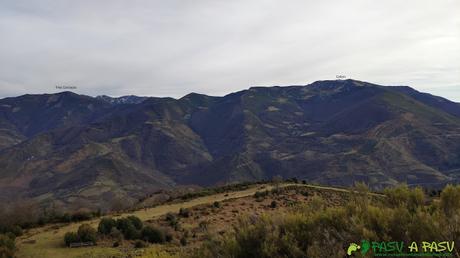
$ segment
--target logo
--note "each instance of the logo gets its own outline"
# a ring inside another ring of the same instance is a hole
[[[362,240],[360,245],[352,243],[348,246],[347,251],[348,256],[352,256],[354,252],[360,251],[363,256],[370,251],[372,252],[374,256],[389,257],[410,257],[414,256],[421,257],[446,257],[453,256],[453,252],[455,244],[455,241],[439,241],[441,242],[432,241],[412,242],[406,245],[403,241],[382,241],[384,242],[374,241]]]
[[[361,247],[362,247],[361,251],[362,255],[365,255],[369,250],[371,246],[370,242],[366,240],[362,240]]]
[[[348,248],[347,250],[347,254],[350,255],[354,252],[358,250],[359,248],[360,250],[360,246],[355,243],[351,243]]]
[[[364,255],[368,252],[371,246],[369,241],[365,240],[362,240],[361,245],[359,245],[355,243],[351,243],[348,248],[347,251],[347,253],[350,257],[352,254],[352,253],[360,249],[361,249],[361,254]]]

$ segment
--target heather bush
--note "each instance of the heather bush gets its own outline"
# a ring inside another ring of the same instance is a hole
[[[70,244],[80,242],[89,242],[96,243],[97,237],[97,231],[88,224],[84,224],[80,225],[77,231],[78,232],[67,232],[64,236],[64,241],[67,246],[70,246]]]
[[[78,229],[77,234],[81,242],[90,242],[95,243],[97,239],[97,231],[88,224],[82,224]]]
[[[14,254],[16,250],[15,244],[15,240],[14,235],[0,234],[0,257],[6,257],[4,258],[14,257]]]
[[[134,224],[132,219],[126,218],[120,218],[122,219],[117,219],[117,228],[123,235],[125,239],[130,240],[139,239],[140,237],[140,229],[136,228],[136,226]]]
[[[113,228],[117,226],[117,224],[115,220],[111,218],[109,218],[105,217],[107,218],[102,218],[98,226],[98,232],[101,234],[107,235],[111,233],[112,229]]]
[[[66,246],[70,246],[71,242],[72,243],[80,242],[80,240],[77,233],[75,232],[67,232],[64,236],[64,241]]]
[[[271,216],[263,215],[256,218],[241,217],[231,233],[213,236],[191,255],[191,257],[298,257],[346,257],[345,249],[347,244],[369,238],[373,241],[443,241],[447,240],[460,242],[460,186],[446,186],[441,193],[439,202],[427,203],[425,195],[421,188],[413,188],[403,185],[390,189],[384,189],[384,195],[369,194],[366,184],[357,184],[352,193],[348,203],[338,206],[329,207],[322,198],[316,195],[310,198],[307,204],[298,205],[289,211]]]
[[[162,243],[166,241],[166,239],[165,232],[162,230],[158,228],[151,226],[145,226],[142,230],[142,239],[143,239],[148,242],[153,243]]]

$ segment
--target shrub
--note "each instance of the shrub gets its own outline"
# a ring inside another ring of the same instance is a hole
[[[269,192],[267,191],[259,192],[261,191],[256,191],[254,195],[254,198],[258,199],[263,198],[267,196]]]
[[[111,233],[112,229],[112,228],[116,227],[117,224],[115,220],[111,218],[102,218],[98,226],[98,232],[102,234],[107,235]]]
[[[72,232],[67,232],[64,236],[64,241],[66,245],[66,246],[70,246],[71,242],[72,243],[80,242],[80,240],[77,234],[78,233]]]
[[[271,208],[276,208],[277,206],[277,202],[274,200],[273,200],[270,205]]]
[[[0,257],[5,258],[14,257],[15,249],[16,251],[15,245],[15,241],[14,236],[12,239],[11,237],[4,234],[0,234]]]
[[[97,233],[95,229],[93,228],[88,224],[82,224],[78,229],[76,233],[74,232],[67,232],[64,236],[64,241],[67,246],[70,246],[71,243],[82,242],[89,242],[96,243],[97,237]]]
[[[173,227],[175,227],[178,223],[177,217],[172,213],[168,213],[166,216],[166,221],[168,221],[170,226]]]
[[[95,229],[93,228],[88,224],[82,224],[78,229],[77,234],[81,242],[90,242],[95,243],[97,239],[97,233]]]
[[[171,242],[173,240],[173,236],[171,232],[168,230],[164,230],[165,236],[165,241],[167,242]]]
[[[152,226],[145,226],[142,230],[142,239],[151,243],[162,243],[166,241],[166,237],[164,231]]]
[[[123,235],[121,231],[114,227],[111,229],[110,236],[109,234],[110,238],[111,238],[115,240],[120,241],[123,239]]]
[[[180,243],[182,246],[186,246],[187,244],[187,238],[184,236],[182,236],[181,240],[180,238]]]
[[[191,215],[191,213],[189,209],[185,208],[180,208],[179,211],[179,216],[186,218],[190,217]]]
[[[444,223],[443,224],[445,229],[443,235],[447,236],[451,239],[456,241],[460,241],[460,185],[455,186],[447,185],[443,190],[440,195],[440,201],[439,205],[441,216],[439,217],[443,218]]]
[[[257,191],[256,191],[253,196],[255,197],[253,198],[260,198],[261,196],[261,192]]]
[[[9,231],[9,232],[13,233],[16,237],[21,236],[23,233],[22,228],[20,226],[16,225],[15,225],[11,227]]]
[[[209,223],[208,221],[204,220],[199,223],[199,227],[202,231],[206,231],[208,229]]]
[[[399,206],[408,206],[408,207],[412,214],[417,208],[424,204],[425,194],[422,189],[418,187],[411,189],[406,185],[401,185],[394,188],[384,190],[384,193],[387,197],[387,202],[390,207],[395,208]]]
[[[134,225],[131,219],[126,218],[122,218],[117,220],[117,229],[119,229],[123,235],[125,239],[131,240],[140,238],[140,232]]]
[[[143,248],[147,247],[147,245],[144,241],[140,240],[136,240],[134,244],[134,247],[137,248]]]
[[[444,213],[447,217],[451,217],[455,214],[459,212],[460,208],[460,185],[458,186],[447,185],[443,190],[440,195],[440,206]]]
[[[69,213],[65,213],[61,216],[60,221],[61,222],[67,223],[72,221],[72,217]]]
[[[143,225],[143,223],[138,217],[134,216],[128,216],[127,219],[130,220],[134,227],[138,230],[142,229]]]
[[[213,207],[216,208],[220,208],[221,206],[220,202],[216,201],[213,203]]]
[[[85,211],[77,211],[79,212],[75,212],[71,217],[71,221],[75,221],[75,222],[79,221],[88,220],[92,218],[93,217],[91,212]]]
[[[414,241],[419,242],[428,239],[438,240],[445,237],[455,242],[460,241],[460,186],[447,186],[443,191],[439,202],[434,202],[428,206],[424,201],[425,197],[423,191],[419,188],[411,188],[404,186],[384,190],[386,196],[366,194],[367,189],[362,185],[352,192],[348,202],[339,206],[329,206],[326,201],[317,195],[313,196],[307,204],[298,205],[281,216],[263,215],[255,219],[241,217],[230,235],[222,236],[216,235],[209,238],[202,247],[195,251],[192,257],[333,257],[346,257],[345,250],[342,244],[353,242],[357,239],[373,239],[373,241],[388,241],[388,239],[396,239],[406,242]]]
[[[176,216],[172,213],[170,212],[166,214],[166,221],[172,221],[177,219]]]
[[[181,231],[182,227],[180,223],[179,222],[175,225],[174,225],[173,229],[176,231]]]
[[[279,195],[283,193],[283,189],[278,187],[276,187],[274,188],[269,192],[273,195]]]

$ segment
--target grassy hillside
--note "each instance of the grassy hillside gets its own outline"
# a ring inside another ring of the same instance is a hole
[[[258,214],[279,210],[291,204],[281,204],[274,209],[266,209],[271,203],[270,197],[261,201],[253,197],[256,192],[271,191],[275,186],[263,184],[253,186],[245,190],[225,192],[208,196],[195,198],[188,201],[162,205],[155,207],[114,215],[114,218],[126,217],[131,215],[138,216],[141,220],[168,227],[164,218],[166,214],[171,213],[177,214],[181,208],[189,208],[195,216],[181,219],[182,230],[198,228],[201,221],[208,221],[214,232],[219,229],[223,230],[235,222],[240,215],[253,213]],[[136,252],[130,244],[126,242],[126,248],[114,248],[103,243],[96,247],[80,248],[66,248],[63,239],[65,232],[76,231],[81,224],[88,223],[96,229],[100,219],[96,219],[91,221],[67,224],[53,224],[29,230],[22,236],[17,239],[18,257],[81,257],[94,255],[98,257],[103,254],[109,257],[118,255],[122,257],[127,253]],[[179,255],[183,251],[196,246],[204,240],[204,234],[200,233],[194,240],[189,240],[188,247],[181,247],[178,243],[180,233],[176,234],[176,242],[167,246],[159,246],[155,245],[148,248],[146,252],[152,252],[158,250],[175,255]],[[347,194],[348,190],[343,189],[317,186],[301,186],[309,189],[309,191],[331,196],[331,202],[340,202],[340,198],[334,198],[332,193],[339,195]],[[218,209],[209,208],[216,202],[221,203],[222,207]],[[280,187],[288,187],[292,184],[284,184]],[[303,199],[300,195],[294,198]],[[204,217],[198,214],[205,214]]]
[[[101,219],[69,224],[52,224],[29,230],[22,236],[16,239],[18,257],[203,257],[344,257],[348,244],[366,239],[374,241],[454,241],[456,245],[460,243],[460,226],[459,222],[460,206],[460,187],[447,187],[439,196],[434,192],[428,195],[419,188],[410,189],[405,186],[386,190],[382,193],[372,193],[362,184],[352,189],[335,188],[291,183],[283,183],[279,185],[265,184],[255,185],[243,190],[224,192],[207,196],[194,198],[183,202],[177,202],[111,216],[115,219],[125,218],[133,215],[138,217],[147,225],[163,230],[171,239],[161,244],[150,244],[136,240],[117,240],[108,235],[98,235],[97,246],[92,247],[70,248],[66,247],[63,240],[65,233],[75,231],[83,224],[88,224],[96,230]],[[451,255],[458,257],[456,246]],[[362,257],[373,257],[368,254]]]
[[[83,256],[86,254],[111,254],[109,256],[115,254],[122,255],[122,250],[105,247],[95,247],[76,249],[70,249],[65,246],[63,240],[64,234],[69,231],[76,231],[83,222],[66,225],[60,224],[50,225],[40,228],[32,229],[22,236],[17,241],[19,250],[18,257],[74,257]],[[228,193],[224,193],[193,199],[182,203],[168,204],[113,216],[115,217],[125,217],[130,215],[134,215],[145,221],[157,218],[170,212],[178,212],[180,208],[188,208],[203,204],[207,204],[228,199],[239,198],[253,195],[260,186],[256,186],[249,189],[241,191]],[[96,227],[100,220],[96,219],[88,222],[84,222]],[[269,190],[272,186],[266,186]]]

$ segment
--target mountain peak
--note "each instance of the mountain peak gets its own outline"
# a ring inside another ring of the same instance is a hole
[[[138,104],[142,102],[148,98],[148,97],[139,96],[133,95],[129,95],[118,97],[112,97],[105,95],[100,95],[95,98],[106,102],[112,104],[116,105],[121,104]]]

